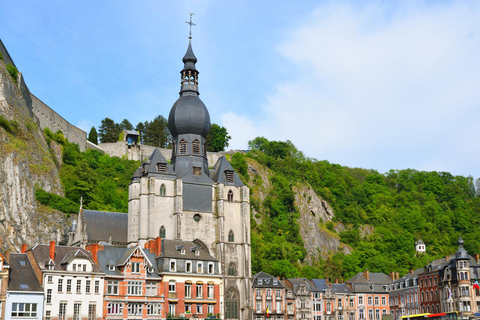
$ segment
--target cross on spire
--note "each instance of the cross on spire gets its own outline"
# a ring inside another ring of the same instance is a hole
[[[190,28],[189,37],[190,40],[192,37],[192,32],[191,34],[192,26],[196,26],[197,25],[192,22],[192,17],[194,14],[195,13],[190,13],[190,21],[186,21],[185,23],[189,24]]]

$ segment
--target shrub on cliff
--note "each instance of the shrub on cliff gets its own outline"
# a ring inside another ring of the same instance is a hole
[[[15,82],[17,82],[18,78],[18,69],[16,67],[9,63],[7,63],[6,66],[6,68],[10,75],[11,75]]]
[[[55,194],[47,192],[41,189],[37,189],[35,192],[35,196],[38,201],[42,204],[65,213],[69,214],[73,213],[77,213],[79,209],[79,205],[71,200]]]

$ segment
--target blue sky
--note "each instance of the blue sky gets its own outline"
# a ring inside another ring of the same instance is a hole
[[[166,117],[178,96],[182,58],[187,48],[189,12],[194,12],[193,47],[198,63],[201,98],[209,109],[212,121],[226,127],[232,136],[230,148],[245,149],[248,141],[260,135],[272,140],[290,140],[309,157],[355,167],[372,168],[382,172],[394,169],[436,170],[480,177],[480,149],[477,142],[480,113],[480,3],[476,1],[231,1],[110,1],[31,1],[2,1],[0,13],[0,36],[26,80],[31,91],[69,121],[87,131],[107,116],[120,123],[125,118],[134,124],[162,115]]]

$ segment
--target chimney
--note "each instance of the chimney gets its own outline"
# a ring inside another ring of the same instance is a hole
[[[338,284],[339,282],[338,278],[335,278],[335,284]]]
[[[409,273],[412,274],[414,273],[414,270],[410,270]]]
[[[476,254],[476,261],[478,265],[480,259],[479,254]]]
[[[25,244],[22,244],[21,251],[21,253],[25,253],[27,250],[27,244],[23,243]]]
[[[397,270],[396,275],[396,280],[400,279],[399,278],[399,273]]]
[[[52,240],[50,243],[49,254],[50,259],[53,260],[55,259],[55,241]]]
[[[369,280],[369,271],[367,270],[363,272],[363,275],[368,282]]]
[[[144,245],[144,249],[149,249],[149,241],[147,241]]]
[[[328,287],[329,285],[329,279],[327,278],[325,278],[325,282]]]
[[[391,281],[395,281],[395,272],[391,271],[390,274],[390,278],[393,280]]]
[[[93,243],[91,246],[91,252],[93,259],[97,264],[99,263],[98,258],[99,244],[97,243]]]
[[[9,249],[5,251],[4,254],[7,261],[8,263],[10,260],[10,253],[11,253],[10,249]]]
[[[161,238],[159,237],[158,236],[155,240],[155,244],[156,250],[155,255],[158,257],[161,253]]]

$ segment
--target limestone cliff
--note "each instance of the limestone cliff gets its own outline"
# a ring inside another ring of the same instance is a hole
[[[59,178],[59,173],[54,161],[54,152],[50,150],[41,131],[31,118],[25,95],[28,90],[25,86],[22,93],[17,82],[22,84],[21,78],[16,82],[6,70],[4,63],[0,60],[0,115],[2,122],[0,126],[0,237],[3,250],[10,249],[18,251],[22,243],[26,243],[30,246],[39,243],[46,243],[51,240],[61,240],[67,222],[64,214],[39,205],[35,200],[34,188],[39,187],[47,191],[62,195],[63,191]]]

